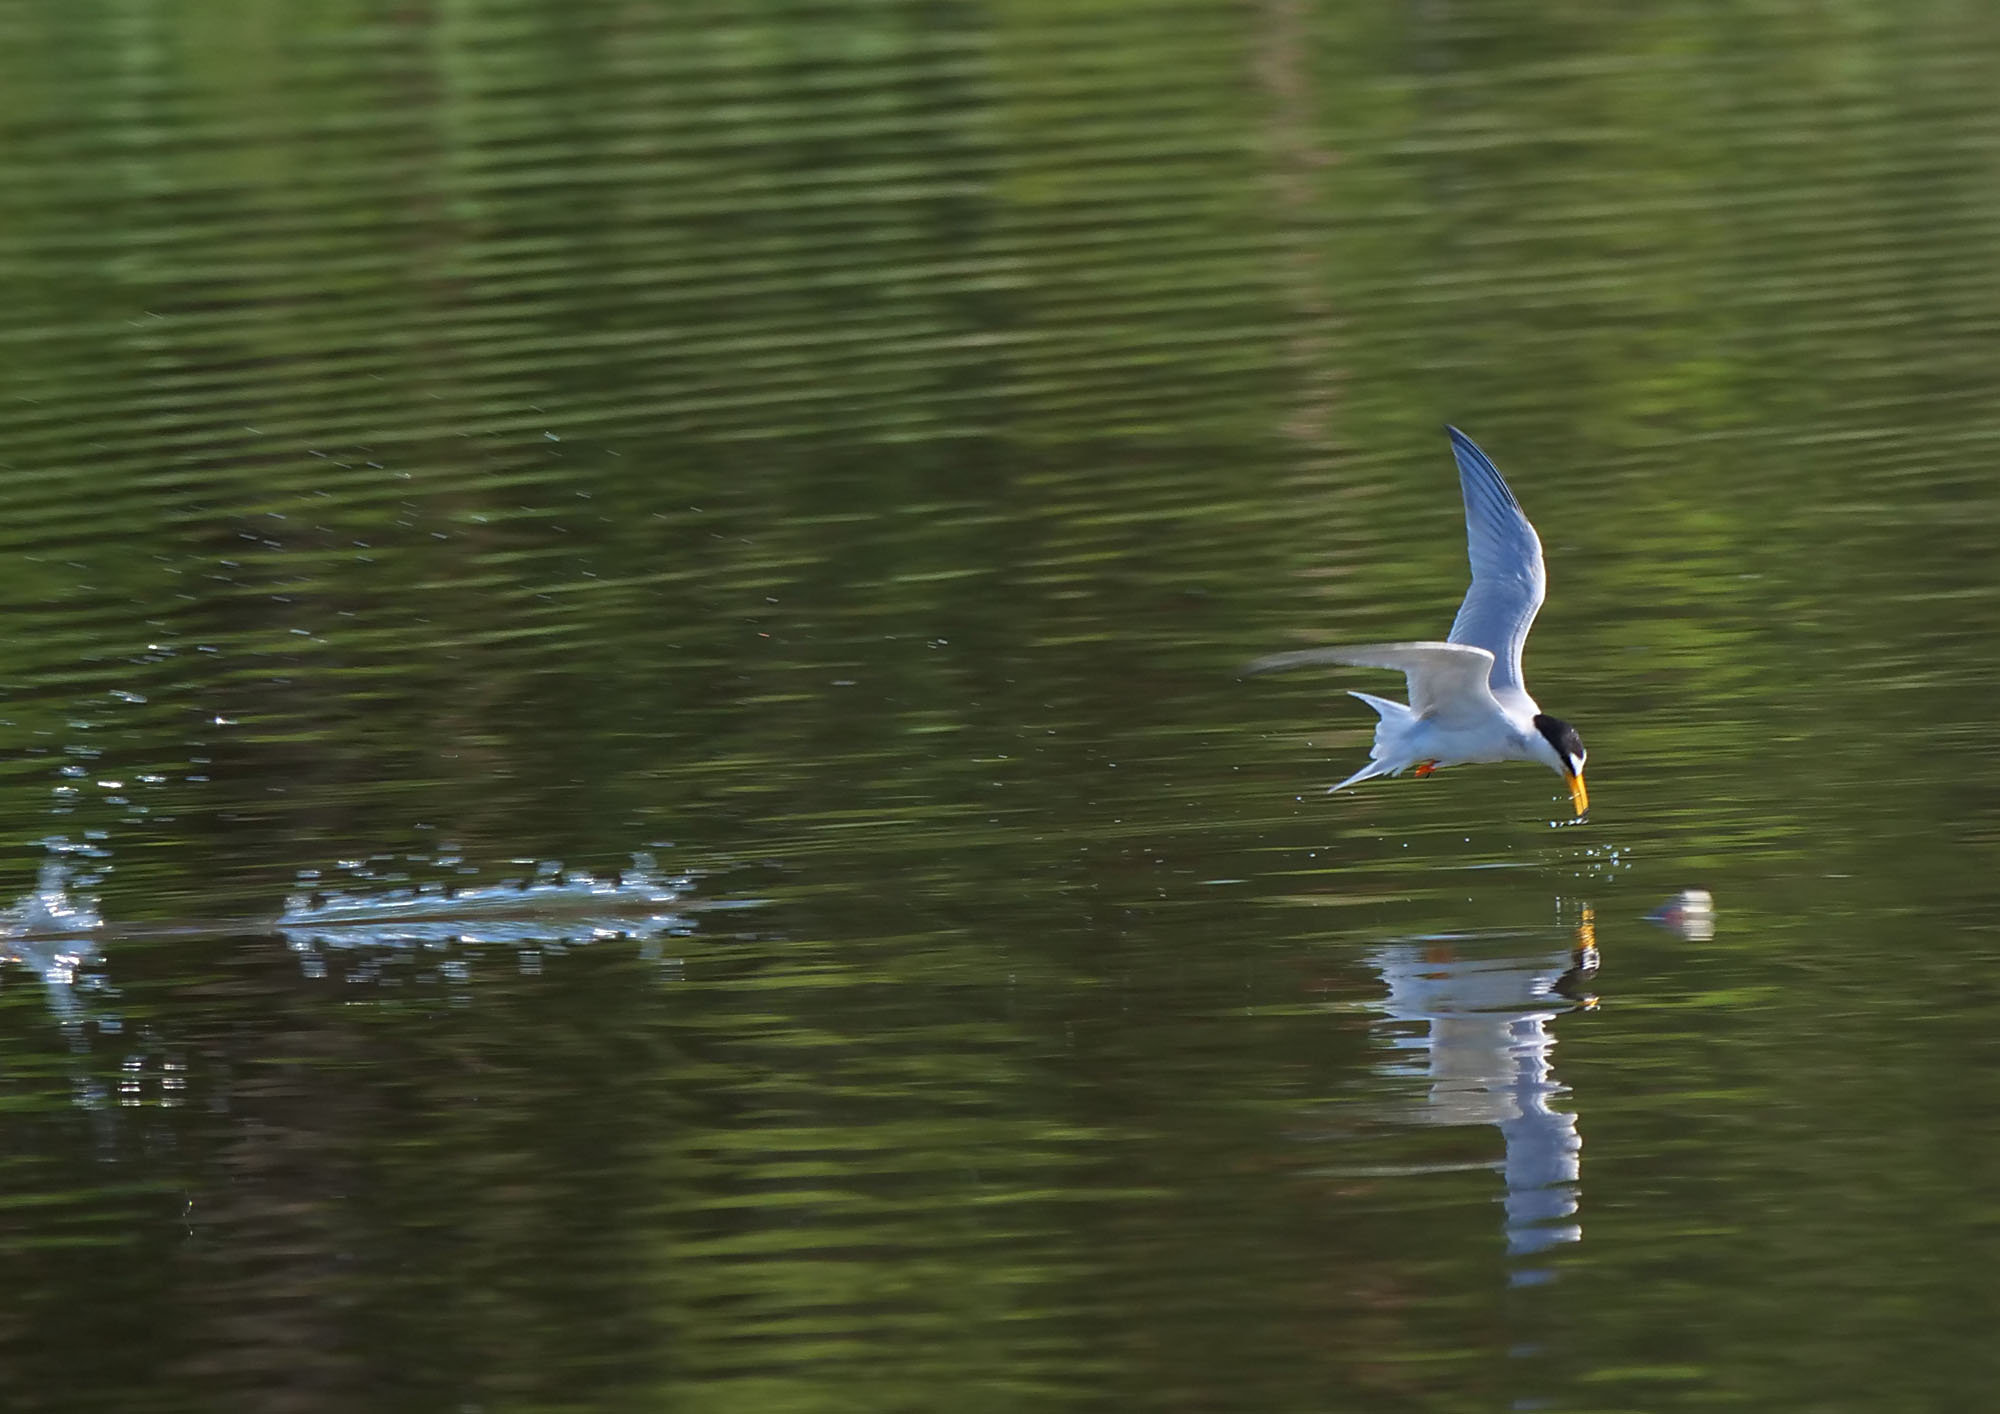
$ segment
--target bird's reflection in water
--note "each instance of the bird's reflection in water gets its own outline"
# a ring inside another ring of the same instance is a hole
[[[1441,1125],[1494,1125],[1504,1138],[1505,1226],[1509,1254],[1522,1259],[1583,1236],[1578,1211],[1582,1141],[1575,1113],[1560,1105],[1566,1089],[1556,1077],[1552,1054],[1556,1039],[1549,1024],[1565,1013],[1598,1005],[1588,986],[1599,964],[1592,911],[1585,906],[1568,946],[1526,946],[1519,936],[1483,939],[1477,936],[1395,942],[1380,948],[1371,959],[1389,989],[1383,1008],[1393,1020],[1424,1025],[1402,1042],[1413,1055],[1396,1068],[1430,1081],[1423,1100],[1397,1116],[1408,1122]],[[1519,1285],[1546,1279],[1547,1269],[1523,1261],[1512,1274]]]

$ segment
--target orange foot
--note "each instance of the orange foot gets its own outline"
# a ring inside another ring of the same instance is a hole
[[[1427,777],[1438,769],[1438,763],[1433,760],[1418,764],[1415,769],[1415,776],[1419,778]]]

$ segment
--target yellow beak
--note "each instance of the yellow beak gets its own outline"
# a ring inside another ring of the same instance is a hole
[[[1588,811],[1588,796],[1583,776],[1581,772],[1569,777],[1569,787],[1575,812],[1579,818]]]

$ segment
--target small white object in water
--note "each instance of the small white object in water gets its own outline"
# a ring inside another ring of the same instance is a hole
[[[1708,891],[1701,889],[1684,889],[1670,898],[1648,916],[1649,920],[1660,924],[1685,939],[1703,941],[1713,938],[1715,930],[1713,897]]]

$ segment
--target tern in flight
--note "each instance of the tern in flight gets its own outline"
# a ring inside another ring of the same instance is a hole
[[[1542,763],[1564,779],[1579,818],[1589,808],[1584,779],[1586,751],[1575,727],[1542,711],[1523,686],[1522,655],[1529,629],[1546,595],[1546,576],[1540,539],[1492,462],[1459,429],[1447,427],[1460,473],[1472,580],[1446,642],[1397,642],[1285,652],[1257,659],[1245,671],[1257,672],[1328,663],[1396,670],[1407,676],[1409,705],[1358,691],[1350,692],[1380,714],[1369,763],[1330,790],[1336,791],[1377,776],[1398,775],[1414,765],[1421,777],[1442,766],[1515,760]]]

